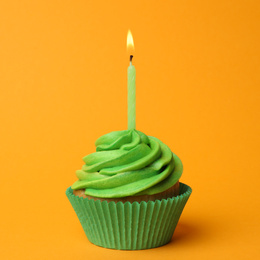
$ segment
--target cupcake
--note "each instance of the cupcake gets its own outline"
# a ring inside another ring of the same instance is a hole
[[[168,146],[155,137],[148,136],[138,130],[132,129],[131,130],[115,131],[104,135],[96,140],[96,152],[83,157],[84,164],[81,170],[76,170],[77,181],[67,189],[66,194],[77,215],[89,241],[96,245],[107,248],[131,250],[154,248],[167,244],[171,239],[176,226],[185,205],[191,193],[191,187],[179,182],[183,169],[181,160],[172,152]]]

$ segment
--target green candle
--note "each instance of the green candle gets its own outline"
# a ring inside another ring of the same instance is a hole
[[[132,61],[133,55],[130,55],[130,65],[127,72],[128,74],[128,120],[128,129],[135,129],[136,127],[136,72],[135,68],[132,64]],[[132,53],[134,48],[133,39],[130,30],[128,31],[127,42],[127,47],[129,50],[130,48]]]
[[[135,129],[136,125],[136,81],[136,72],[135,68],[132,64],[132,62],[130,62],[130,66],[128,68],[128,129]]]

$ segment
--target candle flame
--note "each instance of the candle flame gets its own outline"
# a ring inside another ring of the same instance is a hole
[[[132,54],[133,56],[134,48],[134,44],[132,34],[130,30],[128,30],[127,39],[127,50],[131,56]]]

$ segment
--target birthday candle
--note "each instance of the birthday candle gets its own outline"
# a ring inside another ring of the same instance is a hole
[[[128,68],[127,74],[128,97],[128,129],[135,129],[136,127],[136,72],[135,68],[132,64],[134,46],[132,34],[131,33],[129,29],[127,37],[127,48],[130,54],[130,64]]]

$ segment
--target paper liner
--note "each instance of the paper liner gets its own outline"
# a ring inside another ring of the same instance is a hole
[[[66,190],[66,194],[80,221],[80,222],[89,241],[96,245],[107,248],[130,250],[147,249],[161,246],[167,244],[171,239],[174,231],[184,207],[192,191],[190,187],[180,182],[180,195],[172,198],[146,202],[142,201],[141,203],[137,202],[129,203],[131,202],[112,202],[102,201],[79,197],[74,195],[73,191],[70,187]]]

